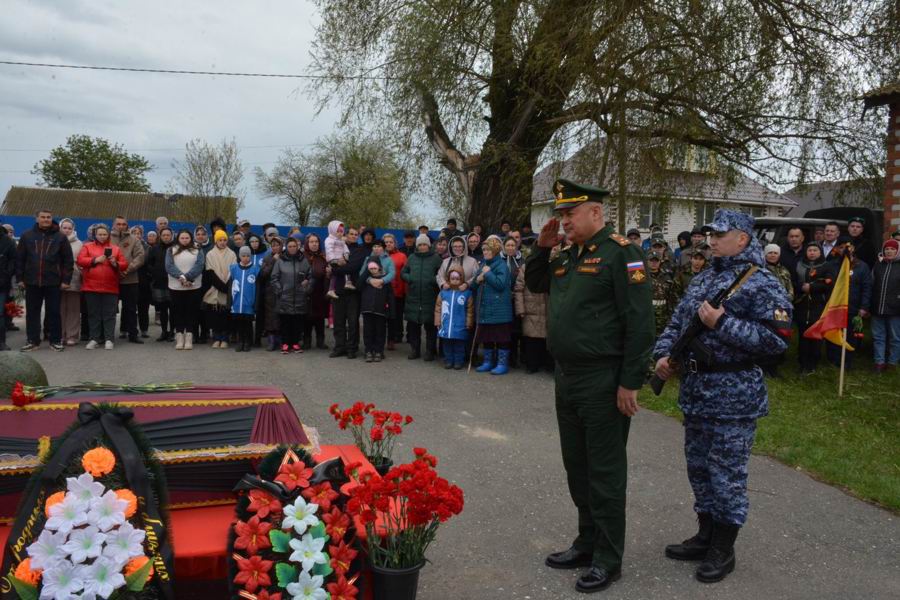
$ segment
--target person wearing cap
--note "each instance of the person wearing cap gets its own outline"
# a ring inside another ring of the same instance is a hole
[[[437,350],[437,330],[433,322],[433,310],[438,292],[438,287],[436,277],[442,261],[432,248],[431,240],[426,234],[420,234],[416,241],[416,252],[409,257],[401,272],[401,277],[407,284],[407,292],[404,313],[407,324],[407,340],[410,346],[409,360],[421,358],[421,332],[424,327],[426,338],[424,361],[434,361]]]
[[[681,268],[675,274],[671,288],[671,304],[673,308],[678,304],[696,274],[710,266],[710,262],[711,251],[708,244],[704,242],[696,248],[696,251],[691,254],[689,265]]]
[[[849,219],[847,227],[850,241],[854,249],[854,255],[858,260],[863,262],[871,269],[875,264],[877,257],[877,252],[873,243],[864,234],[866,222],[864,217],[857,216]]]
[[[632,415],[638,411],[637,393],[646,378],[646,366],[654,337],[652,294],[641,250],[604,223],[603,200],[608,191],[559,179],[554,183],[555,208],[561,218],[551,218],[541,230],[535,249],[525,265],[525,284],[532,293],[549,293],[547,340],[549,349],[558,363],[555,378],[556,408],[563,462],[566,471],[570,495],[578,511],[578,533],[570,549],[547,556],[544,564],[557,569],[589,568],[576,582],[576,588],[584,593],[603,590],[620,577],[625,540],[625,493],[627,482],[626,444]],[[560,220],[568,242],[555,257],[550,252],[559,242]]]
[[[900,242],[894,238],[884,242],[880,259],[873,271],[873,292],[871,305],[872,319],[872,329],[875,369],[878,374],[890,369],[895,369],[900,362],[900,258]]]
[[[657,376],[666,381],[676,369],[669,357],[672,347],[697,315],[705,328],[695,340],[707,348],[711,363],[692,348],[687,356],[679,356],[681,371],[679,405],[684,415],[685,451],[688,478],[695,498],[694,507],[700,530],[691,538],[665,548],[666,557],[678,560],[701,561],[694,576],[704,583],[720,581],[735,568],[734,544],[740,529],[746,521],[749,503],[747,497],[748,465],[758,419],[768,413],[767,387],[757,360],[784,352],[790,332],[792,308],[784,288],[773,274],[767,270],[762,248],[753,231],[754,219],[750,215],[720,208],[702,232],[711,234],[709,240],[713,255],[713,266],[697,274],[653,349]],[[715,309],[708,300],[717,293],[737,283],[741,284]]]
[[[681,267],[687,267],[690,263],[690,259],[700,244],[706,243],[706,236],[699,225],[698,227],[694,227],[690,233],[690,246],[681,252],[680,255],[678,265]]]
[[[672,309],[671,300],[672,296],[671,289],[673,282],[671,275],[662,268],[662,254],[654,249],[647,256],[646,262],[653,289],[652,303],[654,308],[655,324],[655,335],[659,336],[668,322]]]
[[[404,232],[403,239],[403,247],[400,249],[407,257],[416,252],[415,241],[418,234],[416,231],[409,230]]]
[[[642,248],[642,242],[640,230],[636,228],[632,228],[627,232],[626,236],[629,241],[639,248]]]
[[[251,224],[249,220],[245,219],[240,219],[237,224],[239,229],[246,239],[250,233],[251,229]]]
[[[237,256],[228,246],[228,238],[224,231],[218,230],[214,235],[214,246],[205,255],[204,281],[209,287],[204,291],[201,305],[202,311],[205,315],[205,323],[212,329],[213,349],[223,349],[228,348],[231,306],[229,301],[231,266],[237,262]],[[248,246],[242,246],[238,252],[246,248],[248,252],[252,252]]]
[[[650,251],[659,255],[660,259],[660,269],[671,278],[676,270],[676,263],[672,255],[671,251],[662,234],[653,234],[650,241]]]
[[[537,238],[537,234],[533,231],[531,221],[527,220],[521,223],[519,230],[521,238],[521,245],[530,251],[531,248]]]
[[[239,261],[230,265],[229,270],[229,283],[231,302],[230,310],[232,322],[237,332],[237,342],[235,346],[235,352],[250,352],[253,345],[253,326],[258,295],[257,289],[260,266],[254,262],[251,246],[244,246],[239,251]]]
[[[648,238],[642,242],[642,249],[645,253],[650,251],[651,247],[651,241],[655,235],[661,236],[663,235],[663,231],[661,226],[655,223],[652,223],[649,228],[649,232],[650,234]]]
[[[850,274],[848,300],[848,330],[851,334],[854,329],[854,320],[859,321],[856,317],[865,318],[869,316],[868,308],[870,307],[872,296],[872,273],[867,264],[858,258],[851,236],[843,235],[838,238],[838,243],[835,250],[840,256],[846,257],[849,261]],[[828,340],[824,340],[827,361],[840,369],[842,352],[840,346],[832,343]],[[859,349],[859,342],[855,341],[850,343],[855,347],[855,352],[846,352],[844,358],[844,369],[851,369],[854,356],[858,354]],[[836,261],[834,267],[835,273],[839,273],[842,266],[842,261]]]
[[[420,225],[418,228],[418,234],[420,235],[424,235],[428,236],[430,231],[427,225]]]
[[[440,235],[444,237],[449,240],[457,236],[464,235],[464,232],[458,228],[457,220],[455,218],[451,218],[447,220],[446,227],[440,231]]]

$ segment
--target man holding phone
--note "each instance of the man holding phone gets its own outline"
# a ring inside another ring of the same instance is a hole
[[[118,247],[128,265],[125,270],[119,272],[120,281],[119,296],[121,307],[120,338],[128,338],[129,342],[137,344],[143,344],[138,333],[138,311],[139,288],[138,271],[144,263],[145,259],[143,244],[132,236],[129,230],[128,222],[123,216],[115,216],[111,238],[111,243]]]

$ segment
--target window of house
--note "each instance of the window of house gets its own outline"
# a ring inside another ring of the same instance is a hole
[[[702,226],[712,222],[717,205],[713,202],[707,202],[697,201],[695,204],[695,226]]]
[[[743,205],[739,207],[740,212],[751,215],[752,217],[757,218],[765,216],[766,211],[765,207],[759,206],[751,206]]]
[[[642,229],[649,229],[652,224],[657,224],[664,227],[665,219],[665,213],[663,203],[659,201],[641,201],[639,207],[639,212],[638,227]]]

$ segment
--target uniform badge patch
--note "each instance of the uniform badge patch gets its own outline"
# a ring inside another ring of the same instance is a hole
[[[645,268],[643,261],[635,261],[626,264],[628,273],[629,283],[641,283],[646,280]]]
[[[789,320],[788,312],[785,309],[777,308],[774,311],[774,320],[781,322],[788,322]]]
[[[583,264],[587,265],[590,264],[598,264],[602,262],[602,257],[595,257],[593,258],[588,258],[583,261]]]
[[[578,273],[597,274],[600,270],[600,266],[589,266],[581,265],[576,268]]]

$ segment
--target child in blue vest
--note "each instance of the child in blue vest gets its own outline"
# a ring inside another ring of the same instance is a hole
[[[234,349],[238,352],[249,352],[252,346],[253,336],[252,326],[255,316],[255,306],[257,295],[257,279],[261,268],[253,262],[251,247],[244,246],[239,249],[239,263],[230,265],[231,287],[231,311],[233,320],[236,325],[238,336],[238,343]]]
[[[460,291],[460,287],[465,283],[465,273],[460,265],[452,265],[446,277],[450,288],[441,291],[436,299],[435,310],[435,325],[438,329],[438,337],[441,338],[444,352],[445,368],[462,369],[465,362],[466,342],[474,325],[474,304],[471,290]]]

